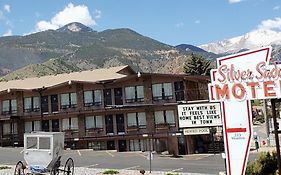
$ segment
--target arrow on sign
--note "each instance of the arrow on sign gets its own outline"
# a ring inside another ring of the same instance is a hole
[[[244,175],[249,154],[251,138],[253,134],[252,123],[251,99],[255,99],[276,98],[277,96],[281,96],[280,92],[281,86],[281,67],[278,74],[278,66],[272,67],[269,66],[269,57],[271,54],[271,46],[259,49],[240,53],[233,55],[220,58],[217,59],[217,65],[218,69],[213,69],[211,72],[211,82],[208,86],[209,92],[209,99],[213,102],[221,102],[224,132],[224,138],[227,166],[228,175]],[[273,83],[272,80],[275,75]]]

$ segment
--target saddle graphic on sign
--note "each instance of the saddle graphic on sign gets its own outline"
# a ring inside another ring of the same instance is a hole
[[[208,86],[209,94],[209,100],[212,102],[221,102],[221,107],[223,116],[224,140],[228,175],[241,175],[245,174],[245,171],[249,153],[251,138],[253,134],[252,123],[252,117],[251,104],[250,100],[257,99],[277,98],[281,96],[281,65],[269,65],[269,63],[272,47],[265,47],[255,50],[247,51],[217,59],[217,69],[211,70],[211,82]]]

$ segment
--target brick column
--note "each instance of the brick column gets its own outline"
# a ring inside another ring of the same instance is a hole
[[[85,116],[81,114],[79,114],[78,117],[78,123],[79,137],[80,138],[85,136]]]
[[[176,136],[168,136],[168,150],[169,154],[171,154],[175,156],[178,156],[179,155],[178,144],[178,140]]]
[[[143,79],[144,83],[143,81],[144,89],[144,103],[149,104],[153,103],[152,102],[152,83],[151,76],[145,76]]]
[[[17,106],[17,115],[19,116],[23,116],[23,92],[16,92],[16,96]]]
[[[146,129],[148,133],[153,133],[155,130],[155,125],[153,111],[151,109],[147,108],[145,111],[146,115],[146,122],[147,126],[145,127],[148,129]]]
[[[18,120],[17,123],[18,135],[19,141],[18,145],[19,144],[18,146],[23,146],[24,136],[24,120]]]
[[[83,84],[79,83],[77,83],[76,86],[77,100],[77,109],[79,110],[83,110],[84,105],[84,101],[83,96],[84,96],[83,92],[84,94],[83,89]]]

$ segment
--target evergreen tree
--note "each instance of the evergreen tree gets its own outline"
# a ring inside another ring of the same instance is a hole
[[[189,75],[210,75],[211,66],[211,61],[209,61],[203,58],[202,56],[195,54],[192,53],[189,59],[185,62],[184,67],[184,72]]]

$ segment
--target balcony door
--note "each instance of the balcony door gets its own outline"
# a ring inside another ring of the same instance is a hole
[[[105,106],[109,105],[113,105],[112,104],[111,89],[104,89],[104,102]]]
[[[48,96],[41,96],[41,112],[44,113],[48,113],[49,112],[48,105]]]
[[[56,93],[55,95],[51,95],[51,111],[54,112],[58,112],[58,96]]]
[[[52,122],[52,131],[55,132],[59,132],[60,131],[59,124],[59,119],[53,119]]]
[[[123,88],[115,88],[114,90],[115,104],[116,105],[123,105],[122,89]]]
[[[125,131],[125,129],[124,124],[125,126],[124,121],[124,115],[122,114],[117,114],[116,116],[117,130],[118,135],[120,133],[124,133]]]
[[[106,115],[105,118],[106,130],[106,134],[113,134],[114,133],[113,120],[113,116],[111,115]]]
[[[42,131],[49,132],[49,120],[43,120],[42,123]]]

